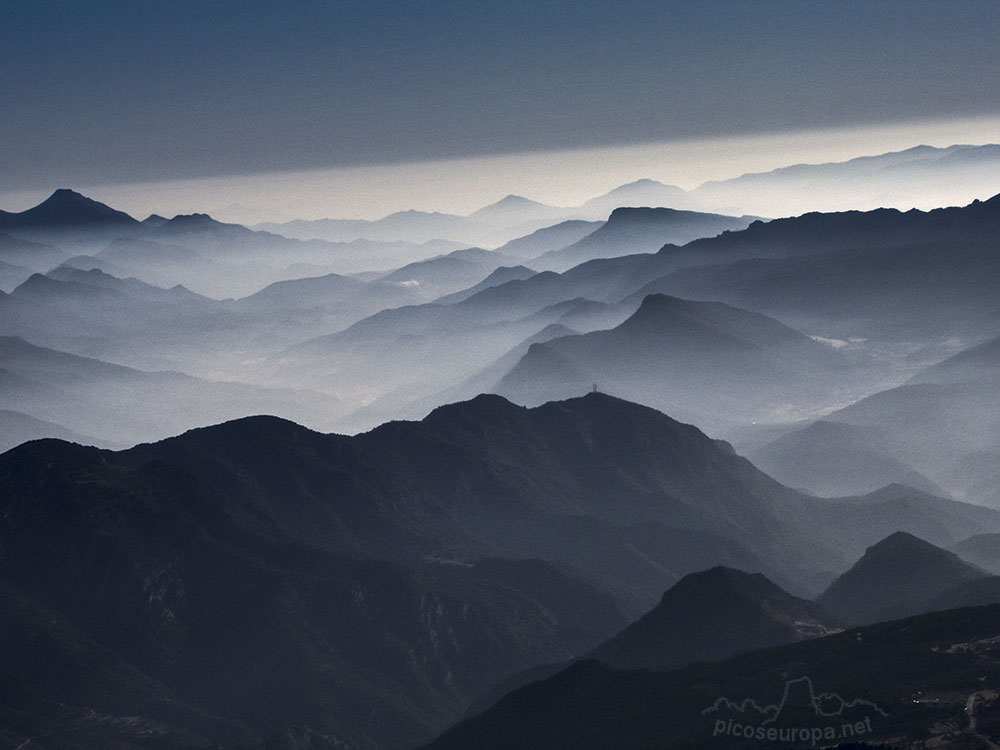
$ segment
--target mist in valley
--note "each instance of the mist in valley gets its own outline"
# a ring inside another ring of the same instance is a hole
[[[3,86],[8,126],[0,150],[0,748],[156,750],[369,750],[828,747],[970,748],[1000,744],[1000,150],[997,140],[997,6],[987,3],[467,3],[205,4],[10,7],[0,38],[13,63]]]

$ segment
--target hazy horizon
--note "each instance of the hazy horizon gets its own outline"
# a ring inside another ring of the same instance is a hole
[[[366,0],[25,0],[5,4],[0,36],[7,72],[0,83],[0,747],[47,748],[318,750],[587,750],[788,744],[956,749],[1000,743],[1000,75],[1000,3],[996,0]]]
[[[1000,116],[869,127],[627,145],[615,147],[571,149],[423,162],[410,162],[200,178],[109,184],[58,184],[31,190],[0,192],[0,210],[21,211],[36,205],[58,188],[70,188],[141,219],[155,212],[172,216],[203,211],[220,220],[248,224],[306,219],[377,219],[398,211],[417,210],[465,215],[513,193],[552,206],[572,207],[634,180],[651,179],[690,190],[709,182],[795,165],[837,162],[922,146],[985,145],[1000,141]],[[886,207],[928,209],[948,204],[947,185],[938,195],[930,193],[911,203]]]
[[[63,4],[42,0],[8,8],[0,39],[15,74],[0,83],[7,116],[0,151],[0,203],[6,211],[27,209],[58,187],[70,187],[134,214],[208,212],[221,219],[249,223],[297,218],[376,218],[405,208],[465,214],[513,193],[553,205],[572,205],[643,177],[690,188],[704,182],[793,164],[835,161],[925,145],[1000,141],[1000,87],[988,71],[1000,65],[996,42],[1000,14],[995,3],[869,2],[650,2],[646,0],[491,4],[459,2],[305,2],[288,5],[177,2],[166,6],[108,0],[96,13],[89,3]]]

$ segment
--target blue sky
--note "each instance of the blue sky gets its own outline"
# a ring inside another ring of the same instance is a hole
[[[161,2],[5,0],[0,36],[5,73],[1,80],[0,192],[40,190],[58,186],[186,179],[655,143],[1000,115],[1000,2],[862,2],[562,1],[510,2],[322,2],[313,0]]]

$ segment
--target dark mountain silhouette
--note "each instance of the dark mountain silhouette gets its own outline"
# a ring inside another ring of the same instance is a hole
[[[450,496],[476,526],[476,536],[491,538],[518,556],[539,556],[574,565],[606,579],[615,577],[630,591],[649,580],[645,596],[652,599],[686,573],[720,564],[757,569],[796,591],[817,590],[864,551],[865,546],[900,528],[949,545],[999,521],[996,511],[932,497],[901,486],[858,499],[820,500],[787,490],[756,470],[724,443],[710,440],[694,428],[680,424],[655,411],[594,392],[585,397],[532,409],[518,408],[501,398],[481,396],[469,402],[439,409],[420,422],[385,425],[357,439],[378,446],[379,455],[391,455],[395,473],[404,473],[421,485],[434,476],[434,497]],[[736,541],[740,546],[720,560],[717,544],[704,535],[694,548],[680,539],[694,539],[696,529]],[[523,523],[507,515],[518,507],[534,520]],[[791,549],[800,533],[812,540],[803,548]],[[796,578],[801,555],[813,561]],[[474,487],[478,505],[470,507],[469,487]],[[606,507],[604,498],[617,497],[614,511]],[[599,550],[600,566],[585,549]],[[637,548],[647,559],[641,563],[633,555]],[[609,476],[603,467],[619,467]]]
[[[668,590],[656,606],[622,631],[590,652],[585,656],[621,668],[662,669],[687,665],[695,662],[720,659],[742,651],[823,636],[841,629],[836,619],[817,604],[788,594],[764,576],[721,566],[689,574]],[[505,695],[532,682],[549,678],[565,669],[568,663],[537,666],[512,676],[495,686],[472,705],[467,717],[486,710]]]
[[[0,483],[9,515],[0,536],[5,555],[3,604],[33,611],[15,621],[30,642],[42,641],[32,654],[18,654],[18,638],[3,638],[5,667],[30,696],[63,703],[63,715],[94,707],[102,717],[85,723],[73,738],[137,735],[147,726],[163,723],[172,735],[186,733],[199,741],[229,745],[235,735],[255,746],[275,733],[302,724],[347,746],[394,746],[427,736],[449,720],[480,682],[552,656],[569,656],[623,621],[612,600],[545,563],[488,561],[471,568],[443,565],[413,567],[336,556],[307,545],[283,519],[291,509],[250,507],[174,465],[148,460],[154,446],[136,454],[115,454],[44,441],[25,446],[0,457]],[[81,686],[89,655],[72,641],[85,639],[105,667]],[[50,485],[40,479],[57,455],[61,466]],[[39,564],[33,545],[45,537],[50,551]],[[181,702],[179,709],[168,713],[162,704],[167,696]],[[55,611],[64,633],[42,618]],[[103,489],[90,493],[86,484],[101,477]],[[79,666],[60,656],[75,651]]]
[[[803,489],[819,495],[836,497],[869,493],[892,483],[906,484],[929,493],[941,495],[943,490],[911,467],[891,455],[863,430],[855,426],[827,420],[819,420],[799,429],[793,430],[760,448],[749,453],[748,457],[760,468],[786,485]]]
[[[232,747],[246,747],[260,744],[259,735],[240,722],[215,716],[180,699],[166,683],[146,675],[57,609],[19,591],[5,582],[0,582],[0,651],[4,656],[4,670],[0,678],[0,722],[3,726],[5,745],[28,743],[78,750],[89,747],[150,748],[150,742],[166,748],[204,746],[210,738]]]
[[[577,662],[553,676],[513,691],[487,710],[461,722],[424,748],[428,750],[448,750],[473,747],[485,750],[543,750],[554,747],[577,750],[623,747],[693,748],[711,746],[745,748],[752,742],[741,733],[744,727],[782,730],[787,739],[795,729],[820,730],[818,742],[831,741],[845,747],[878,747],[947,739],[959,727],[968,726],[968,697],[983,690],[981,676],[998,663],[990,640],[996,636],[1000,604],[941,612],[854,629],[843,633],[740,654],[715,663],[700,663],[674,670],[616,669],[593,659]],[[993,706],[978,704],[977,713],[992,722]],[[728,734],[736,727],[740,736]]]
[[[822,520],[827,507],[842,525],[859,519],[852,503],[814,500],[778,485],[718,441],[645,407],[593,394],[528,410],[491,395],[438,409],[419,423],[391,423],[354,438],[316,433],[274,417],[246,418],[115,453],[54,441],[30,442],[0,456],[0,494],[8,519],[0,528],[0,583],[35,614],[19,619],[27,633],[38,633],[50,611],[67,624],[66,636],[54,632],[34,660],[4,656],[36,722],[45,723],[45,705],[61,701],[63,717],[86,716],[87,706],[103,717],[75,730],[101,743],[131,715],[135,733],[157,721],[172,735],[185,732],[199,743],[227,744],[227,736],[265,738],[290,732],[326,735],[347,746],[392,746],[420,741],[456,719],[473,698],[506,676],[536,664],[562,661],[587,651],[625,625],[620,608],[648,607],[655,595],[688,573],[720,564],[761,569],[801,589],[815,582],[816,570],[854,551],[842,540],[872,541],[864,519],[849,533]],[[956,534],[970,527],[1000,529],[998,513],[917,497],[904,508],[908,524],[924,521]],[[56,671],[73,640],[96,644],[115,668],[101,692],[82,701],[77,670]],[[177,711],[166,716],[152,694],[157,689],[178,701]],[[78,377],[83,363],[74,362],[66,377]],[[185,712],[188,706],[204,717],[196,723]]]
[[[0,228],[18,231],[83,230],[99,227],[133,228],[139,224],[137,220],[127,214],[68,189],[57,189],[50,197],[36,206],[19,213],[0,212]]]
[[[650,599],[666,586],[654,584],[694,570],[692,551],[678,544],[678,525],[702,540],[702,553],[717,554],[719,547],[708,538],[715,533],[740,542],[726,557],[727,564],[754,556],[739,547],[746,542],[761,548],[730,514],[743,515],[746,501],[736,504],[736,494],[748,492],[741,477],[743,462],[697,431],[650,410],[595,393],[582,398],[527,411],[495,396],[481,396],[467,403],[439,408],[419,423],[391,423],[356,438],[358,442],[390,463],[394,473],[419,486],[453,509],[475,533],[517,556],[540,556],[570,565],[614,584],[620,591],[642,591]],[[695,467],[713,465],[714,489],[709,490]],[[772,501],[764,490],[749,490],[765,505]],[[620,464],[620,473],[608,477],[601,467]],[[747,513],[748,523],[761,527],[759,515]],[[618,499],[612,508],[605,499],[613,495]],[[784,489],[773,486],[778,496]]]
[[[980,341],[995,334],[1000,322],[989,288],[1000,267],[990,239],[1000,227],[1000,196],[959,208],[901,212],[883,209],[865,213],[815,214],[751,225],[748,230],[690,243],[679,250],[665,248],[661,253],[718,257],[718,266],[694,265],[651,282],[640,290],[719,300],[774,316],[796,326],[837,338],[876,337],[889,340],[970,337]]]
[[[829,390],[829,380],[835,373],[842,377],[848,373],[847,363],[834,351],[769,318],[718,303],[695,302],[659,295],[649,295],[630,318],[612,330],[566,337],[533,346],[521,361],[500,382],[496,391],[518,402],[532,404],[586,390],[593,382],[610,392],[678,414],[683,417],[715,429],[723,420],[751,420],[788,404],[811,399]]]
[[[961,560],[957,555],[904,532],[897,532],[870,547],[859,561],[830,585],[816,601],[847,622],[861,624],[894,619],[928,611],[933,607],[934,600],[960,585],[987,577],[986,572]]]
[[[529,265],[540,270],[563,271],[589,260],[655,252],[667,244],[682,245],[699,238],[715,236],[725,231],[744,230],[754,219],[677,210],[670,208],[616,208],[603,226],[574,243],[559,249],[552,250],[530,261]]]
[[[667,591],[657,606],[622,632],[593,650],[589,656],[614,666],[628,668],[655,668],[679,666],[696,661],[718,659],[740,651],[822,636],[839,629],[834,617],[814,603],[792,596],[760,574],[751,574],[725,567],[718,567],[702,572],[689,574]]]

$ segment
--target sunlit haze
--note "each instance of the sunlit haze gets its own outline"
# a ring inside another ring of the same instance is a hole
[[[0,15],[0,716],[0,748],[152,750],[565,750],[813,747],[998,748],[1000,728],[1000,0],[13,0]]]
[[[512,193],[555,206],[574,206],[625,183],[646,178],[691,189],[707,181],[724,179],[799,163],[835,162],[923,145],[985,144],[1000,141],[1000,116],[854,128],[847,128],[584,149],[559,150],[473,158],[268,173],[199,179],[67,186],[142,218],[156,212],[167,216],[204,211],[221,220],[243,223],[325,218],[379,218],[393,212],[410,209],[466,214]],[[0,203],[5,210],[22,210],[41,201],[51,189],[0,193]],[[930,192],[909,204],[894,207],[927,209],[948,203],[955,194],[948,185],[938,193]],[[988,197],[971,193],[966,200]],[[820,206],[824,196],[815,196]]]

